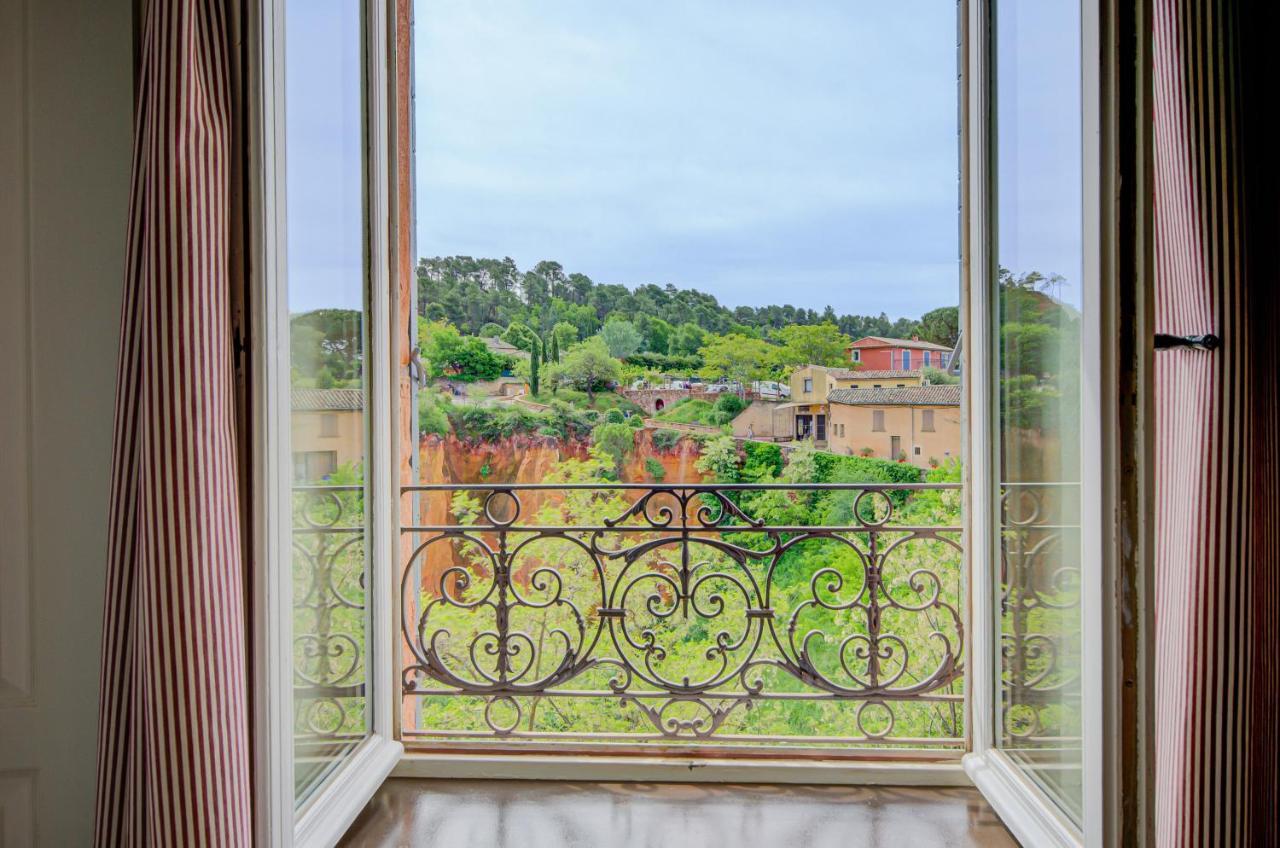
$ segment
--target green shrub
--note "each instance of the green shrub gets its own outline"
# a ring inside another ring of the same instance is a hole
[[[654,432],[652,439],[655,449],[666,452],[674,449],[681,439],[681,435],[678,431],[667,429],[659,429]]]
[[[656,416],[658,420],[690,424],[713,424],[711,417],[714,409],[712,405],[705,400],[686,398]]]
[[[653,482],[661,482],[665,477],[665,469],[661,462],[651,456],[646,458],[644,464],[646,472]]]
[[[446,435],[450,429],[449,419],[446,411],[451,405],[448,400],[430,391],[420,391],[418,398],[418,422],[420,434],[434,434],[442,436]]]
[[[606,411],[605,420],[609,423],[625,423],[625,417],[621,410],[614,408]]]
[[[627,424],[634,429],[643,429],[645,425],[642,416],[633,414],[630,418],[626,419]]]
[[[606,452],[614,461],[616,467],[620,468],[626,458],[634,448],[635,438],[633,430],[624,423],[601,423],[592,430],[592,443]]]
[[[747,408],[748,403],[735,393],[725,392],[720,395],[715,403],[715,410],[720,413],[724,413],[728,415],[730,420],[735,417]]]
[[[744,441],[742,447],[745,456],[741,475],[744,481],[754,482],[781,475],[783,467],[782,451],[779,445],[775,444],[750,441]]]

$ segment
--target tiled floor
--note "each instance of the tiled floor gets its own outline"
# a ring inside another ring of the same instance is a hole
[[[343,846],[440,846],[444,848],[680,848],[705,845],[732,848],[926,848],[930,846],[1013,846],[1017,844],[976,790],[935,788],[775,786],[706,784],[601,783],[392,779],[387,781],[347,833]]]

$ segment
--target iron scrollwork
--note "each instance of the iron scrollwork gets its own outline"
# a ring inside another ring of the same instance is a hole
[[[951,484],[639,485],[602,483],[404,487],[417,515],[426,515],[428,498],[470,499],[470,506],[444,520],[405,526],[407,559],[400,582],[406,736],[573,738],[580,735],[701,744],[724,738],[753,743],[815,740],[827,736],[851,744],[959,744],[963,629],[960,611],[960,526],[894,520],[901,503],[924,490],[955,499],[959,487]],[[743,716],[764,705],[785,702],[848,706],[848,722],[791,740],[776,730],[743,728]],[[743,505],[752,495],[799,500],[839,492],[848,506],[845,522],[821,526],[768,524]],[[614,703],[642,719],[626,732],[585,734],[563,715],[540,726],[531,714],[543,704],[584,697]],[[471,729],[424,726],[415,714],[424,700],[453,698],[481,705],[482,721]],[[908,703],[943,716],[939,732],[898,739],[899,711]],[[567,500],[594,503],[591,522],[575,522]]]

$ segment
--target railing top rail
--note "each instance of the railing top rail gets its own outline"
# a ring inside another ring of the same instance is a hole
[[[440,491],[479,491],[550,490],[596,490],[684,492],[749,491],[780,490],[785,491],[882,491],[887,492],[937,490],[959,490],[963,485],[959,483],[728,483],[643,483],[598,482],[594,483],[454,483],[401,485],[401,493]]]

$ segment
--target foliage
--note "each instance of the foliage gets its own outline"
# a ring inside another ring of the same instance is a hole
[[[749,404],[745,400],[735,393],[725,392],[718,397],[714,405],[716,412],[721,413],[728,416],[728,420],[731,420],[747,408]]]
[[[654,417],[659,421],[688,424],[714,425],[713,419],[714,409],[711,403],[699,398],[683,398]]]
[[[782,345],[774,354],[774,360],[779,366],[792,367],[809,364],[836,366],[848,363],[846,351],[852,340],[840,331],[833,322],[813,325],[790,325],[775,331],[772,336]]]
[[[513,321],[501,335],[502,340],[527,352],[531,352],[535,347],[540,346],[540,340],[536,332],[521,321]]]
[[[736,442],[731,436],[720,436],[708,440],[703,446],[701,454],[695,463],[695,468],[700,472],[711,476],[715,482],[726,483],[738,482],[740,459]]]
[[[675,356],[682,355],[689,356],[697,354],[705,342],[706,333],[700,325],[689,321],[685,321],[676,328],[669,341],[668,354]]]
[[[564,404],[554,404],[552,409],[546,412],[535,412],[517,405],[486,407],[469,404],[443,407],[450,426],[459,439],[475,444],[496,442],[515,435],[543,435],[565,440],[586,440],[591,432],[592,424],[586,416]]]
[[[922,369],[922,375],[925,381],[933,385],[956,384],[960,383],[960,376],[932,367],[926,367]]]
[[[479,328],[476,334],[482,338],[501,338],[506,331],[502,325],[492,322],[488,322]]]
[[[508,325],[517,319],[541,334],[562,322],[574,326],[578,334],[572,339],[560,338],[561,350],[596,332],[611,315],[640,324],[642,316],[663,321],[672,328],[662,349],[663,328],[638,327],[645,337],[644,346],[653,353],[693,354],[705,344],[701,332],[732,333],[748,336],[796,325],[834,324],[840,332],[854,339],[870,335],[908,338],[914,333],[931,337],[923,322],[907,318],[892,320],[885,315],[838,315],[829,307],[821,311],[784,305],[724,307],[715,297],[697,290],[647,284],[632,288],[619,284],[597,284],[584,274],[567,272],[558,262],[542,261],[523,274],[511,258],[496,259],[453,256],[421,259],[416,270],[419,308],[425,318],[447,320],[466,333],[477,333],[487,324]]]
[[[768,376],[768,368],[773,356],[774,347],[763,341],[736,334],[711,337],[699,351],[704,363],[700,373],[705,377],[733,380],[745,384]]]
[[[613,408],[606,411],[605,420],[610,423],[625,423],[626,418],[622,411],[616,408]]]
[[[547,374],[548,383],[554,379],[562,383],[566,383],[592,396],[598,391],[620,380],[621,374],[619,362],[611,356],[605,342],[596,336],[576,345],[567,352],[557,366],[553,366],[554,376]]]
[[[604,325],[600,335],[608,349],[610,355],[617,359],[625,359],[639,350],[644,343],[644,339],[633,323],[624,319],[611,317]]]
[[[626,358],[627,364],[664,373],[688,374],[696,371],[702,367],[702,359],[696,355],[670,355],[648,352],[638,352]]]
[[[650,456],[645,458],[644,465],[646,473],[653,482],[662,482],[665,477],[665,467],[654,457]]]
[[[781,474],[783,467],[783,457],[781,447],[776,444],[752,441],[743,441],[742,446],[744,457],[740,475],[743,482],[758,482],[768,480]]]
[[[535,343],[532,350],[529,362],[529,388],[531,392],[536,395],[540,389],[540,371],[542,364],[542,352],[540,343]]]
[[[447,397],[428,391],[421,391],[418,395],[418,426],[420,434],[434,434],[442,436],[448,434],[450,427],[447,411],[451,405]]]
[[[454,327],[444,323],[419,320],[419,347],[429,375],[434,378],[445,376],[464,382],[496,379],[513,365],[511,358],[491,352],[482,339],[472,336],[463,337]]]
[[[917,334],[923,340],[954,348],[959,336],[959,308],[955,306],[946,306],[926,312],[920,319]]]
[[[660,451],[669,452],[675,448],[681,439],[681,432],[668,429],[658,429],[653,432],[652,441],[654,448]]]
[[[322,371],[327,369],[326,385],[314,384],[318,389],[358,383],[362,373],[363,358],[362,315],[358,310],[340,309],[320,309],[290,316],[290,352],[294,385],[307,385],[309,380],[318,380]]]
[[[592,439],[593,445],[601,450],[613,459],[616,469],[620,469],[626,458],[634,449],[635,437],[633,429],[621,422],[616,423],[608,422],[597,425],[592,431]]]

